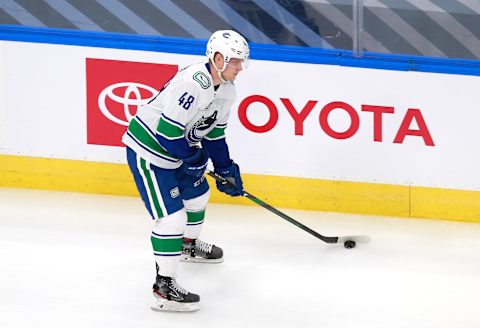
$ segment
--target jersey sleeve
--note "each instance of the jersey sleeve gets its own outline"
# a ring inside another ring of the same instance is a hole
[[[200,94],[197,86],[191,82],[186,82],[177,86],[171,91],[166,90],[163,92],[169,92],[169,95],[166,100],[159,122],[157,129],[157,134],[169,140],[184,138],[185,130],[190,118],[192,117],[197,105]]]
[[[206,135],[202,141],[202,145],[208,152],[213,164],[216,169],[221,168],[227,167],[231,165],[231,160],[228,147],[226,140],[226,136],[225,131],[227,127],[230,111],[230,109],[233,104],[234,100],[226,100],[223,105],[227,110],[224,111],[225,114],[220,118],[216,126]]]
[[[225,114],[221,117],[220,117],[218,122],[216,126],[203,138],[209,141],[213,141],[218,140],[225,139],[225,131],[227,127],[229,118],[230,110],[231,106],[233,105],[233,101],[225,101],[227,102],[223,105],[229,110],[224,111]]]
[[[167,99],[156,130],[156,137],[159,143],[171,154],[181,159],[191,156],[195,152],[194,148],[190,147],[185,137],[185,130],[190,118],[193,117],[198,102],[199,92],[198,88],[192,83],[187,82],[181,84],[172,90],[166,90],[163,92],[169,92]]]
[[[231,160],[228,146],[225,139],[209,140],[205,138],[201,141],[202,147],[208,152],[209,156],[212,161],[214,168],[218,169],[227,167],[231,165]]]

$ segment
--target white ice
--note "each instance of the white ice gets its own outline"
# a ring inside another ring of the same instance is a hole
[[[59,328],[88,327],[209,327],[260,327],[411,328],[480,328],[480,224],[339,214],[283,209],[286,213],[324,235],[365,234],[371,236],[373,243],[348,250],[339,245],[328,245],[257,205],[245,206],[210,204],[202,237],[224,248],[226,258],[223,264],[203,264],[181,263],[179,280],[182,286],[201,295],[201,310],[193,313],[159,313],[150,310],[154,265],[150,242],[151,223],[139,198],[0,188],[0,327]]]

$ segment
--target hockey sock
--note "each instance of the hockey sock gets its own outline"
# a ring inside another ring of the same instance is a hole
[[[205,209],[209,198],[210,192],[208,191],[201,196],[188,200],[184,200],[184,204],[186,209],[188,219],[187,220],[187,226],[184,235],[185,238],[196,239],[199,237],[203,224],[205,217]]]
[[[158,273],[160,276],[175,277],[177,270],[182,250],[183,234],[187,219],[185,208],[179,211],[156,220],[151,236],[151,240],[156,262],[159,268]]]
[[[205,216],[205,210],[198,212],[187,212],[187,216],[188,220],[187,225],[185,232],[185,238],[196,239],[200,234],[203,224]]]

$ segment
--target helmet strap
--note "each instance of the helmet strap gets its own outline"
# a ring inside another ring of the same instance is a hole
[[[227,81],[223,78],[222,73],[225,69],[226,68],[226,64],[224,61],[224,64],[223,69],[220,70],[216,65],[214,60],[212,60],[212,63],[214,67],[217,72],[217,76],[218,76],[222,83],[226,83]]]

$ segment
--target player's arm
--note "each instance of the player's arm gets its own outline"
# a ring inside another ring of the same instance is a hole
[[[197,105],[198,92],[198,88],[190,83],[186,83],[179,86],[170,92],[166,105],[159,121],[156,133],[156,137],[159,143],[172,155],[179,158],[183,161],[183,167],[186,173],[200,177],[205,171],[208,159],[208,154],[202,148],[190,146],[185,138],[185,129],[188,122],[189,113],[195,110]]]
[[[218,124],[213,130],[208,133],[202,141],[202,146],[208,153],[214,166],[214,171],[234,184],[236,188],[225,183],[216,182],[217,188],[222,192],[226,193],[231,196],[241,196],[243,193],[243,183],[241,178],[239,166],[230,158],[229,151],[225,136],[226,123],[224,124]]]

